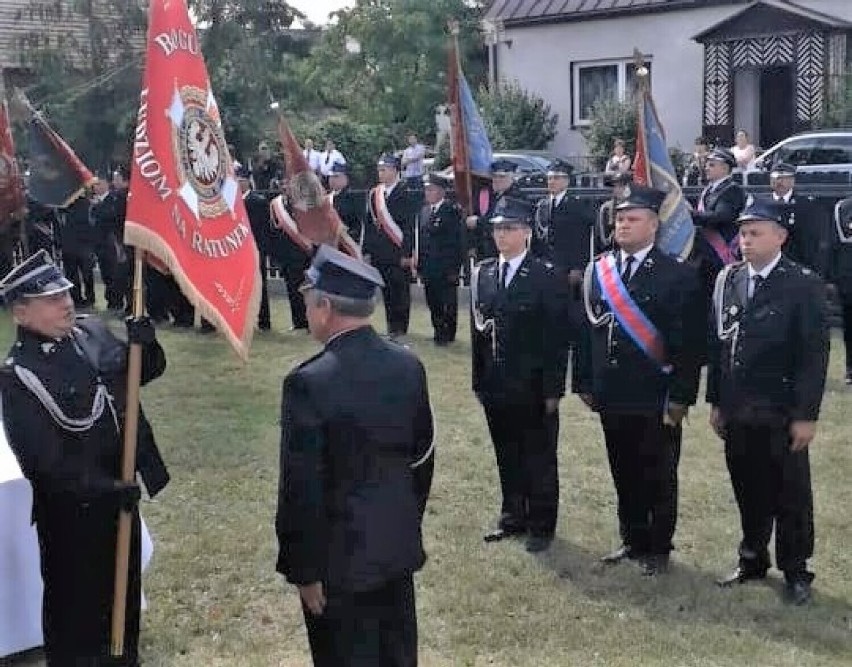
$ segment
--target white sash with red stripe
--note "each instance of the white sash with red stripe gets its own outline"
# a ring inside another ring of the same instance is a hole
[[[291,240],[306,253],[310,253],[312,249],[312,242],[300,232],[296,222],[287,210],[283,200],[283,196],[279,195],[271,201],[270,208],[276,227],[284,231]]]
[[[379,184],[373,190],[373,209],[377,224],[394,245],[398,247],[402,247],[403,241],[403,233],[400,227],[393,219],[387,206],[385,195],[385,185]]]

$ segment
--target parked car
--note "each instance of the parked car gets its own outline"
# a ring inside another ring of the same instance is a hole
[[[800,133],[784,139],[760,154],[755,162],[754,170],[771,171],[773,165],[779,162],[785,162],[796,166],[799,173],[852,172],[852,129],[832,129]]]
[[[554,154],[546,151],[530,150],[528,151],[506,151],[496,152],[492,155],[494,160],[507,160],[515,164],[517,168],[517,177],[522,187],[543,187],[546,183],[546,174],[551,164],[559,158]],[[443,177],[453,179],[453,167],[448,167],[438,173]]]

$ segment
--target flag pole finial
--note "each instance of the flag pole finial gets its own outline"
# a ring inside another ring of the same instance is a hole
[[[646,63],[647,58],[638,48],[634,48],[633,59],[636,75],[638,78],[639,86],[643,88],[647,86],[648,82],[648,77],[650,73]]]

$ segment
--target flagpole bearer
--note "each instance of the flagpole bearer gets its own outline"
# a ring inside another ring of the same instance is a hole
[[[132,519],[132,514],[122,508],[119,515],[115,570],[115,578],[111,632],[111,653],[115,658],[124,654],[126,610]],[[122,482],[129,483],[134,481],[136,473],[136,453],[139,421],[142,356],[142,347],[138,342],[129,345],[127,383],[127,400],[124,430],[122,469]],[[144,283],[143,276],[145,253],[138,247],[135,253],[133,292],[133,318],[137,319],[144,316]]]

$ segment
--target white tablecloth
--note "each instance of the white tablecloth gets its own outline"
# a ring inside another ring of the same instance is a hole
[[[41,614],[42,586],[38,545],[35,527],[31,525],[32,491],[29,483],[23,478],[19,465],[7,443],[5,432],[0,420],[0,657],[42,645]],[[153,553],[153,544],[146,525],[142,521],[142,566],[144,571]]]

